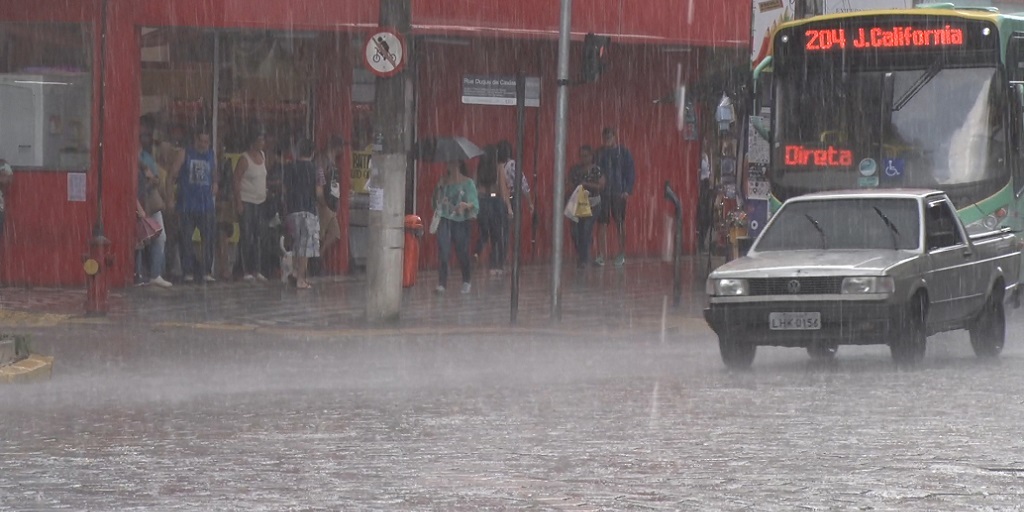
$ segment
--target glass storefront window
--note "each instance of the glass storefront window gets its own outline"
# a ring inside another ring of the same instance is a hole
[[[39,169],[52,170],[87,170],[90,164],[92,105],[92,38],[89,26],[82,24],[38,23],[0,23],[0,157],[21,170]]]
[[[314,53],[317,34],[252,30],[211,30],[183,27],[142,28],[142,112],[154,114],[162,130],[177,126],[188,132],[198,125],[209,127],[217,134],[217,149],[225,155],[241,153],[247,146],[246,135],[258,129],[285,146],[291,138],[311,135]]]

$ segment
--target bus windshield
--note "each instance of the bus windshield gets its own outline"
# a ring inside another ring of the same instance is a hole
[[[1009,181],[1009,171],[1005,163],[1006,147],[1003,88],[999,87],[1001,72],[995,67],[944,67],[940,60],[910,69],[867,70],[845,69],[842,65],[796,66],[792,69],[776,69],[774,151],[770,176],[772,191],[779,200],[814,191],[853,188],[932,188],[944,190],[959,209],[992,195]]]

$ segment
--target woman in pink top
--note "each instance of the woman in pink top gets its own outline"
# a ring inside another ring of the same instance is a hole
[[[267,196],[266,179],[267,175],[266,160],[263,150],[265,142],[264,133],[256,129],[247,139],[248,148],[238,160],[234,173],[235,189],[235,206],[240,216],[241,258],[244,281],[267,281],[266,277],[259,272],[259,263],[262,259],[261,255],[264,215]]]

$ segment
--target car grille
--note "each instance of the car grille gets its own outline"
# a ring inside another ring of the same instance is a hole
[[[843,277],[805,277],[803,278],[775,278],[749,279],[750,295],[797,295],[820,294],[840,294]]]

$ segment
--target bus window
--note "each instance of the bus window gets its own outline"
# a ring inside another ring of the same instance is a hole
[[[1010,163],[1016,188],[1015,192],[1018,197],[1024,192],[1024,84],[1014,84],[1011,91],[1009,114],[1010,137],[1011,145],[1010,152],[1012,159]]]

